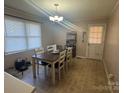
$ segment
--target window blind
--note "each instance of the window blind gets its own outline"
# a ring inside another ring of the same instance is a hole
[[[41,24],[39,23],[29,21],[15,18],[11,17],[5,17],[5,33],[4,31],[5,39],[5,53],[9,53],[22,51],[36,48],[42,47],[41,40]]]

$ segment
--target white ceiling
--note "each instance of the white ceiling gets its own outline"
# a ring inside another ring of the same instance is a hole
[[[47,11],[51,12],[55,12],[55,8],[54,4],[57,3],[59,4],[58,11],[59,15],[65,16],[64,17],[64,18],[69,20],[72,21],[78,21],[88,19],[95,19],[108,18],[110,15],[112,11],[114,4],[116,0],[33,0],[39,7]],[[48,17],[44,14],[38,10],[36,9],[24,0],[5,0],[5,5],[7,5],[7,6],[22,10],[26,12],[30,13],[34,15],[38,15],[39,16],[47,19]],[[32,0],[28,0],[30,1]]]

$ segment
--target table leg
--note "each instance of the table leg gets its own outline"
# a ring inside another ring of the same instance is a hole
[[[56,65],[52,64],[52,84],[55,85],[55,67],[54,66]]]
[[[65,65],[66,69],[66,73],[68,70],[68,61],[66,61]]]
[[[33,77],[36,78],[36,67],[35,60],[36,59],[32,58],[32,65]]]

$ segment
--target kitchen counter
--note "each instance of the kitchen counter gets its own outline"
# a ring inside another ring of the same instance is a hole
[[[20,80],[5,72],[4,73],[4,93],[36,93],[35,89],[36,88],[31,85],[24,82]]]

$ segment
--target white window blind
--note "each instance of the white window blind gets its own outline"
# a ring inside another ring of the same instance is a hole
[[[28,31],[27,35],[28,33],[28,46],[30,49],[35,48],[39,48],[37,47],[41,46],[41,26],[39,24],[33,23],[29,23],[27,26]]]
[[[32,22],[20,19],[9,17],[5,17],[5,53],[9,53],[22,51],[31,49],[41,47],[41,27],[40,23]]]
[[[10,19],[5,19],[5,25],[6,35],[9,36],[25,36],[25,23],[24,22],[20,20]]]

